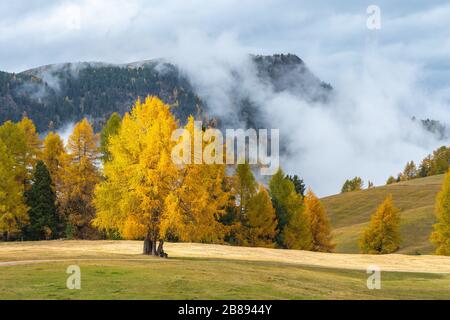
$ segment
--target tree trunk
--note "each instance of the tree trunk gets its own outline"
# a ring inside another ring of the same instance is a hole
[[[143,252],[144,255],[151,255],[152,253],[152,242],[149,237],[150,236],[147,236],[144,241],[144,245]]]
[[[167,254],[163,251],[164,240],[159,240],[159,245],[157,239],[155,238],[150,238],[152,237],[148,234],[144,240],[143,254],[146,255],[151,255],[159,257],[163,257],[167,258]]]
[[[154,256],[157,256],[157,241],[154,237],[154,239],[152,239],[152,253],[150,253]]]
[[[163,249],[164,241],[165,240],[160,240],[159,243],[157,251],[157,256],[163,257],[164,253]]]

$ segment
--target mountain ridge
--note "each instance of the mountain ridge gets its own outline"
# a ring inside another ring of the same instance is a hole
[[[51,64],[29,69],[19,73],[0,72],[0,123],[9,120],[18,121],[25,114],[33,120],[40,132],[61,127],[68,122],[77,121],[86,116],[93,122],[97,131],[103,125],[111,113],[116,112],[123,114],[129,110],[136,99],[155,94],[171,106],[176,117],[183,122],[191,114],[197,117],[207,116],[208,106],[206,101],[198,92],[189,78],[180,67],[162,58],[119,64],[101,62],[84,62]],[[326,101],[333,89],[314,75],[300,58],[291,54],[277,54],[272,56],[250,55],[251,61],[254,65],[259,80],[272,86],[275,92],[286,91],[310,101],[319,100]],[[264,126],[256,113],[258,106],[249,96],[237,101],[239,114],[249,126]],[[240,80],[236,76],[237,88]]]

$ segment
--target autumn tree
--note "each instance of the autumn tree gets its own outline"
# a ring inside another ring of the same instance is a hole
[[[20,130],[22,130],[25,136],[26,149],[25,158],[25,165],[27,168],[27,177],[29,181],[32,176],[37,162],[41,155],[42,143],[36,130],[34,123],[28,117],[24,117],[17,125]]]
[[[260,185],[258,192],[250,198],[247,207],[247,212],[243,224],[243,229],[245,241],[244,244],[256,247],[274,247],[276,242],[277,226],[277,222],[275,210],[273,206],[268,192],[263,185]]]
[[[278,223],[278,232],[277,241],[279,246],[294,249],[310,250],[311,246],[311,232],[308,218],[304,211],[303,198],[295,190],[293,183],[288,179],[287,179],[281,168],[270,178],[269,185],[270,195],[276,212]]]
[[[11,158],[14,165],[10,168],[14,173],[17,182],[21,183],[24,187],[28,184],[30,163],[29,162],[29,152],[27,144],[27,139],[24,130],[22,129],[16,124],[10,121],[6,121],[3,125],[0,126],[0,140],[2,140],[7,151]]]
[[[392,176],[391,176],[387,179],[386,184],[387,185],[389,185],[397,182],[396,178]]]
[[[43,149],[41,158],[46,166],[50,174],[50,175],[55,187],[57,193],[61,192],[62,181],[63,177],[63,171],[67,164],[68,156],[64,146],[64,142],[58,134],[53,132],[49,132],[45,138],[43,144]]]
[[[246,162],[236,166],[235,173],[231,178],[232,184],[231,194],[234,200],[229,209],[228,207],[228,213],[232,222],[231,221],[230,236],[230,242],[237,245],[246,245],[247,239],[246,226],[245,226],[247,218],[249,202],[251,198],[257,194],[258,189],[258,185],[249,164]]]
[[[399,210],[394,207],[392,197],[390,194],[379,207],[376,212],[372,215],[369,226],[364,230],[360,240],[360,247],[361,253],[376,254],[385,254],[394,252],[398,250],[400,243],[400,236],[399,229],[400,221]]]
[[[117,229],[124,238],[131,239],[144,239],[144,254],[161,255],[162,245],[157,248],[157,242],[163,239],[164,235],[161,228],[168,198],[175,189],[179,178],[178,169],[171,159],[171,150],[175,143],[171,139],[172,134],[177,127],[177,123],[168,106],[156,97],[148,97],[143,104],[138,100],[130,113],[125,114],[118,134],[110,137],[109,142],[109,151],[113,159],[104,164],[104,171],[105,181],[99,184],[95,191],[95,204],[98,212],[93,224],[98,228],[108,230]],[[176,206],[174,198],[169,205]]]
[[[258,190],[258,185],[251,169],[249,163],[237,164],[235,179],[235,187],[239,202],[239,214],[245,216],[247,213],[250,200],[256,194]]]
[[[289,213],[285,204],[287,203],[287,199],[294,190],[293,183],[286,179],[285,180],[285,176],[281,168],[270,178],[269,185],[270,195],[277,215],[278,227],[279,232],[282,232],[289,220]]]
[[[402,180],[410,180],[416,178],[418,173],[417,172],[417,168],[414,162],[412,161],[411,161],[407,163],[402,174]]]
[[[441,255],[450,255],[450,169],[446,174],[444,180],[441,191],[437,194],[436,201],[435,210],[437,218],[437,222],[434,226],[434,231],[431,236],[431,242],[436,245],[436,254]]]
[[[434,175],[446,173],[449,170],[450,166],[450,147],[442,146],[433,152],[432,158],[433,160],[431,166],[430,171],[427,175]]]
[[[325,252],[332,252],[335,247],[335,245],[332,241],[331,229],[330,222],[326,213],[325,209],[315,194],[309,189],[304,199],[305,205],[305,211],[308,218],[310,222],[311,233],[312,237],[312,251]]]
[[[58,218],[56,204],[56,197],[49,171],[47,169],[43,161],[37,161],[36,168],[33,176],[31,188],[25,192],[26,203],[29,208],[29,223],[24,228],[24,235],[27,240],[48,240],[57,236],[57,230]]]
[[[209,131],[195,126],[194,118],[190,116],[184,130],[190,135],[181,137],[181,141],[186,138],[188,143],[184,146],[191,146],[190,150],[184,150],[189,155],[190,163],[178,166],[178,181],[166,200],[166,208],[163,214],[161,224],[161,236],[160,243],[170,235],[175,235],[180,241],[203,242],[223,242],[227,228],[220,222],[225,213],[229,198],[226,183],[226,166],[218,153],[217,161],[210,163],[204,158],[201,164],[194,162],[195,158],[204,155],[196,154],[193,140],[187,137],[199,136],[202,142],[205,155],[215,159],[215,153],[224,148],[222,144],[212,136],[208,136]],[[215,145],[217,147],[210,149],[206,146]],[[206,150],[211,150],[211,154],[207,155]]]
[[[61,208],[67,223],[67,233],[69,237],[80,238],[94,238],[98,236],[95,228],[91,227],[91,221],[95,215],[95,209],[93,203],[94,188],[100,179],[96,162],[99,156],[98,147],[98,137],[94,132],[92,127],[86,118],[75,126],[71,135],[69,138],[67,147],[69,152],[68,160],[64,170],[62,181],[62,193],[60,201]]]
[[[3,240],[9,240],[11,234],[20,232],[23,226],[28,223],[28,219],[27,208],[24,202],[23,194],[24,186],[21,182],[17,180],[16,172],[13,168],[17,165],[15,162],[15,157],[10,154],[4,142],[0,138],[0,222],[0,231],[3,235]]]
[[[355,178],[348,180],[346,180],[341,190],[341,194],[342,193],[357,191],[362,190],[363,186],[363,182],[361,178],[359,177],[355,177]]]
[[[108,149],[109,141],[110,137],[117,134],[119,130],[121,122],[121,118],[119,114],[115,111],[110,117],[103,128],[100,134],[100,151],[102,154],[102,160],[103,162],[110,161],[111,157],[110,153]]]

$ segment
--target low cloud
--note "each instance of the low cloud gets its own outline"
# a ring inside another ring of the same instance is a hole
[[[212,114],[231,119],[231,123],[241,124],[235,108],[234,95],[250,95],[272,128],[281,128],[281,141],[286,140],[290,151],[282,162],[287,172],[300,174],[321,196],[337,192],[345,179],[358,175],[381,185],[389,175],[398,173],[407,161],[420,159],[444,142],[438,141],[417,123],[408,120],[413,116],[422,119],[430,118],[449,124],[450,81],[449,76],[450,39],[447,35],[450,25],[448,17],[450,6],[444,1],[437,1],[401,3],[384,0],[376,3],[381,9],[382,29],[370,32],[366,27],[366,6],[357,2],[305,1],[255,1],[195,1],[170,0],[162,2],[137,0],[133,1],[80,0],[74,1],[15,1],[13,5],[0,5],[0,70],[18,72],[35,66],[72,61],[100,61],[119,63],[163,57],[179,65],[190,78],[199,94],[207,101]],[[320,79],[333,85],[335,96],[329,104],[309,103],[287,92],[276,92],[256,78],[248,53],[269,54],[282,52],[296,53]]]

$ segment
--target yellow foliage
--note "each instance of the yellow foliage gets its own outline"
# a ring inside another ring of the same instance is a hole
[[[23,225],[25,225],[28,221],[28,209],[24,203],[23,194],[24,185],[17,181],[15,175],[13,168],[15,164],[14,159],[9,153],[4,143],[0,139],[0,221],[0,232],[14,233],[20,231]]]
[[[310,224],[312,239],[312,251],[325,252],[332,252],[336,245],[332,243],[331,228],[329,220],[326,214],[325,210],[320,201],[310,188],[304,198],[305,206],[305,212],[309,220]]]
[[[62,170],[62,182],[60,202],[62,211],[71,226],[75,228],[73,237],[78,238],[91,238],[96,236],[95,229],[91,228],[90,224],[95,214],[95,209],[92,203],[95,186],[100,180],[98,169],[95,162],[99,156],[98,141],[98,135],[94,134],[92,127],[86,119],[84,119],[76,125],[68,141],[68,149],[70,153],[67,155],[61,153],[60,163],[63,167]]]
[[[444,180],[441,191],[439,193],[436,198],[436,204],[435,209],[437,218],[437,222],[434,226],[434,231],[431,236],[431,242],[436,245],[436,254],[441,255],[450,255],[450,169],[446,174]]]
[[[306,250],[310,250],[312,247],[312,238],[309,217],[306,215],[302,197],[294,191],[289,194],[285,201],[285,205],[289,215],[288,221],[282,233],[282,237],[285,247],[289,249]]]
[[[275,239],[277,232],[277,222],[275,210],[272,205],[272,202],[268,193],[264,186],[260,185],[258,193],[249,199],[245,222],[245,231],[246,239],[245,244],[252,246],[269,247],[275,247]]]
[[[56,187],[57,194],[60,193],[61,186],[63,177],[62,178],[64,168],[67,164],[68,157],[62,140],[58,134],[51,131],[44,139],[44,148],[42,152],[42,159],[47,167],[52,178],[52,180]]]
[[[124,116],[121,127],[117,135],[110,137],[109,148],[112,160],[104,164],[104,173],[106,180],[99,184],[95,191],[95,202],[97,213],[94,223],[96,227],[109,230],[117,229],[123,237],[141,238],[149,237],[153,239],[161,236],[161,220],[167,196],[176,188],[178,180],[178,170],[173,164],[170,157],[171,148],[175,144],[171,140],[172,132],[176,129],[177,124],[167,105],[157,98],[149,96],[144,103],[137,101],[132,111]]]
[[[177,141],[172,141],[172,133],[178,128],[178,124],[167,105],[155,97],[148,97],[143,104],[138,100],[130,113],[125,115],[117,135],[111,136],[109,143],[109,151],[111,155],[111,161],[105,163],[104,168],[105,180],[98,185],[95,191],[95,202],[97,213],[94,223],[97,228],[109,230],[116,228],[123,237],[137,239],[147,238],[153,241],[162,240],[172,236],[184,241],[202,241],[207,242],[219,240],[224,236],[223,226],[216,220],[222,213],[228,198],[222,193],[222,186],[225,174],[225,165],[175,165],[171,158],[171,152]],[[187,131],[194,132],[193,118],[190,118],[186,126]]]
[[[389,195],[379,207],[376,212],[372,215],[369,226],[365,229],[360,240],[360,245],[361,253],[376,254],[385,254],[394,252],[399,249],[400,239],[399,229],[400,221],[399,211],[393,204],[392,195]]]

